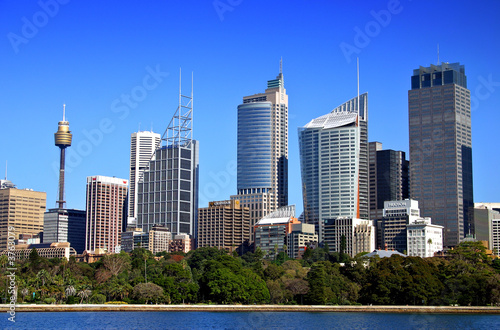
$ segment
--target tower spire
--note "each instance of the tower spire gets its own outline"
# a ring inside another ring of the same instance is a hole
[[[282,58],[281,56],[280,63],[280,69],[279,72],[281,76],[282,74]]]
[[[357,59],[357,111],[359,115],[360,113],[360,108],[359,91],[359,56]]]
[[[439,52],[439,44],[437,44],[437,65],[441,64],[440,63]]]
[[[63,104],[63,121],[62,119],[63,122],[66,121],[65,118],[65,104]]]

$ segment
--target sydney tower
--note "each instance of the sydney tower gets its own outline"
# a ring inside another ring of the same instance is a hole
[[[69,130],[69,122],[65,120],[65,105],[63,105],[63,119],[58,124],[58,130],[55,134],[55,145],[60,148],[60,163],[59,186],[59,197],[57,202],[59,205],[59,209],[63,209],[65,204],[64,197],[64,187],[65,165],[65,149],[70,146],[71,146],[72,136],[71,132]]]

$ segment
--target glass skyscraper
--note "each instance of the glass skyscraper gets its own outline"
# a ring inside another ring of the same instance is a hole
[[[280,74],[274,80],[269,80],[265,92],[244,97],[243,103],[238,106],[237,179],[237,195],[233,195],[230,199],[238,199],[243,207],[249,207],[252,231],[256,222],[277,208],[288,205],[288,98],[284,84],[283,75],[280,68]]]
[[[414,70],[411,80],[411,89],[408,93],[409,113],[410,171],[410,195],[412,199],[418,200],[422,216],[432,218],[432,223],[444,226],[444,246],[454,246],[459,244],[464,235],[469,233],[469,226],[472,221],[473,195],[470,92],[467,88],[467,82],[464,66],[457,63],[443,63],[439,65],[432,65]]]
[[[184,233],[196,237],[196,219],[198,204],[198,145],[196,140],[192,140],[188,145],[173,145],[163,146],[156,150],[154,159],[150,161],[148,168],[144,172],[143,177],[138,186],[137,211],[137,227],[148,233],[154,225],[162,225],[169,229],[173,235]]]
[[[367,92],[346,102],[325,115],[314,119],[303,127],[298,129],[303,198],[304,204],[304,218],[306,223],[315,224],[321,241],[325,240],[323,227],[326,221],[338,218],[351,218],[368,219],[369,212],[368,193],[368,168],[367,115]]]
[[[179,89],[179,105],[162,138],[164,144],[156,149],[152,158],[143,172],[142,178],[139,173],[137,197],[137,224],[144,232],[148,232],[156,225],[164,226],[174,235],[187,234],[196,240],[197,226],[198,193],[199,177],[199,143],[192,138],[193,89],[190,96],[183,95]]]

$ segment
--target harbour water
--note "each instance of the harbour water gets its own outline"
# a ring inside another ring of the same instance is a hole
[[[0,321],[0,328],[5,329],[333,329],[337,328],[344,329],[491,329],[500,328],[500,315],[470,314],[427,314],[417,313],[413,314],[393,313],[324,313],[302,312],[20,312],[15,315],[15,323],[8,321],[8,314],[4,313]]]

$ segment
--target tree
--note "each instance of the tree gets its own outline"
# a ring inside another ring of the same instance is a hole
[[[71,285],[70,285],[66,287],[65,292],[65,293],[67,297],[72,296],[74,296],[76,293],[76,289]]]
[[[307,280],[310,289],[306,297],[307,301],[313,304],[320,304],[324,305],[329,304],[348,304],[356,302],[358,298],[359,287],[354,283],[350,282],[346,277],[340,274],[339,268],[339,264],[333,264],[328,261],[321,261],[313,264],[307,276]]]
[[[129,270],[131,266],[130,256],[126,253],[122,251],[120,254],[116,254],[106,255],[103,259],[102,264],[104,268],[110,272],[112,276],[116,276],[122,272],[122,271]]]
[[[133,289],[133,297],[138,300],[146,303],[146,305],[149,301],[157,303],[162,297],[164,292],[163,288],[153,283],[138,283]]]
[[[88,289],[82,289],[82,290],[78,292],[78,295],[81,299],[80,304],[82,303],[84,299],[86,299],[88,303],[88,299],[92,293],[92,291]]]

